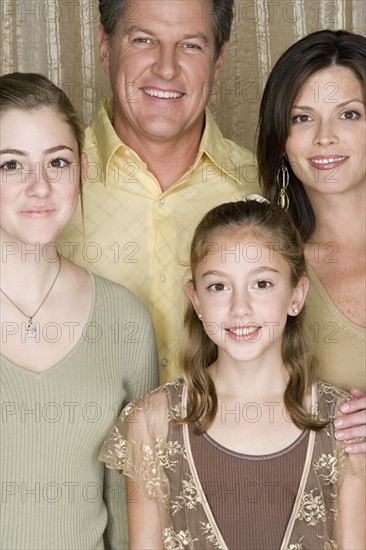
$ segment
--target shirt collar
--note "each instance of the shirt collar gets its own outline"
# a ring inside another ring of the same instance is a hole
[[[121,141],[114,129],[112,122],[113,117],[112,112],[113,102],[112,98],[104,98],[99,105],[97,111],[90,124],[90,129],[92,133],[101,159],[104,177],[107,171],[107,167],[112,158],[119,148],[128,149],[130,153],[139,163],[144,164],[137,154]],[[229,152],[227,144],[222,135],[222,134],[209,109],[205,109],[205,127],[195,161],[189,172],[195,169],[204,155],[207,155],[213,163],[220,167],[224,166],[227,162]]]
[[[199,149],[193,168],[198,164],[202,156],[205,154],[210,158],[212,162],[218,166],[225,166],[228,160],[229,150],[226,142],[212,114],[208,108],[205,109],[205,128],[201,140]]]
[[[143,164],[136,153],[127,146],[119,137],[115,131],[112,123],[113,117],[112,111],[113,105],[113,98],[104,98],[100,103],[94,116],[90,124],[90,129],[94,139],[101,160],[102,168],[104,172],[104,181],[106,182],[106,175],[108,165],[115,153],[121,148],[130,151],[131,157],[133,156],[138,159],[139,163]]]

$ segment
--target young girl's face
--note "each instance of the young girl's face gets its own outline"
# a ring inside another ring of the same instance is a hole
[[[47,107],[29,111],[13,109],[1,114],[0,121],[0,217],[1,234],[3,241],[46,244],[54,241],[70,219],[75,210],[78,198],[80,181],[80,165],[77,141],[69,126],[55,110]]]
[[[207,334],[219,349],[219,358],[224,357],[237,361],[252,361],[267,357],[271,360],[281,356],[282,337],[288,314],[294,316],[296,309],[300,311],[304,301],[308,285],[307,278],[302,278],[294,289],[291,283],[290,267],[283,257],[271,247],[265,245],[264,240],[252,232],[247,231],[235,235],[218,237],[215,243],[210,243],[209,252],[197,267],[195,274],[196,288],[191,283],[188,287],[188,293],[197,313],[202,315],[202,322]]]

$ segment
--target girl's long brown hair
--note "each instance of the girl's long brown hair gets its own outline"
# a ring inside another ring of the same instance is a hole
[[[306,267],[302,239],[287,213],[277,206],[250,200],[222,204],[208,212],[196,228],[191,246],[190,261],[193,285],[195,286],[195,274],[197,266],[207,255],[213,244],[244,229],[250,229],[281,254],[290,267],[291,273],[291,283],[294,288],[302,276],[306,275]],[[218,349],[215,343],[208,336],[190,301],[186,308],[184,320],[184,331],[181,348],[180,367],[188,392],[188,407],[187,416],[179,422],[184,423],[196,422],[198,433],[204,433],[214,421],[218,409],[217,396],[214,384],[206,368],[217,359]],[[293,423],[301,429],[321,430],[326,424],[307,412],[305,405],[305,395],[313,380],[314,362],[308,352],[304,337],[304,308],[296,317],[288,316],[283,336],[282,349],[282,358],[288,374],[288,381],[284,397],[285,406]]]

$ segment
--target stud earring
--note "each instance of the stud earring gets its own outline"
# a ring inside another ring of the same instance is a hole
[[[198,314],[198,317],[201,321],[202,319],[202,315],[200,314]]]
[[[293,312],[295,315],[299,313],[299,308],[298,310],[297,306],[293,306]]]

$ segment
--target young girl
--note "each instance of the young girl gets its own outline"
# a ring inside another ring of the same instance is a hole
[[[303,249],[299,235],[285,212],[255,196],[245,201],[220,205],[209,212],[199,224],[193,238],[190,258],[192,277],[186,288],[190,301],[186,311],[181,360],[183,379],[164,386],[126,407],[99,455],[107,466],[124,473],[128,480],[130,545],[131,549],[292,549],[360,549],[365,547],[365,512],[364,455],[347,455],[334,436],[333,420],[341,403],[350,398],[349,394],[328,384],[313,380],[311,360],[307,354],[302,332],[305,299],[308,287]]]
[[[37,550],[103,549],[108,519],[108,543],[112,549],[126,547],[122,516],[123,488],[110,477],[97,459],[98,450],[122,406],[157,385],[158,377],[153,330],[149,314],[136,297],[126,289],[80,268],[63,257],[56,240],[75,210],[80,190],[83,133],[71,103],[62,91],[41,75],[15,73],[0,77],[0,211],[1,399],[2,406],[0,472],[2,493],[1,510],[1,548]],[[65,252],[69,253],[73,243],[65,243]]]

